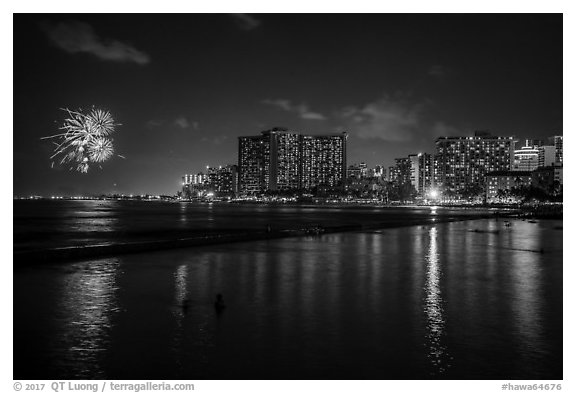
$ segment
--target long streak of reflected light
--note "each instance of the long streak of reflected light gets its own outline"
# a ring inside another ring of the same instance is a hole
[[[430,243],[428,253],[426,257],[427,263],[427,267],[425,289],[426,296],[424,309],[427,319],[427,336],[428,356],[432,365],[434,375],[443,374],[450,365],[446,362],[448,358],[447,349],[443,343],[443,337],[445,333],[445,321],[442,294],[440,284],[442,274],[440,266],[437,248],[437,228],[433,227],[430,231]]]

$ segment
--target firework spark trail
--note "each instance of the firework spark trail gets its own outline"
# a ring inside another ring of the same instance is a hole
[[[80,108],[78,111],[73,111],[67,108],[60,108],[68,114],[63,124],[59,129],[65,132],[41,138],[42,139],[48,139],[57,138],[60,142],[54,142],[55,146],[54,152],[50,159],[61,157],[59,164],[74,163],[68,168],[83,173],[87,173],[91,163],[101,163],[113,156],[114,152],[113,142],[109,135],[115,131],[116,124],[110,112],[93,107],[88,114],[84,114]]]

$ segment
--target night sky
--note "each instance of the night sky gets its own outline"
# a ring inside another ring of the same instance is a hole
[[[183,174],[200,172],[206,167],[237,163],[238,136],[256,134],[278,125],[307,135],[348,131],[348,164],[364,161],[370,166],[392,164],[395,157],[421,152],[433,153],[435,137],[450,135],[473,135],[474,130],[490,130],[495,134],[537,139],[563,134],[562,115],[562,14],[432,14],[428,15],[358,14],[298,14],[246,15],[208,14],[28,15],[14,15],[14,83],[13,173],[14,195],[72,195],[109,193],[176,194]],[[68,170],[68,166],[51,168],[52,143],[39,138],[57,133],[65,114],[58,108],[87,109],[93,106],[109,110],[121,125],[113,136],[117,152],[127,159],[116,157],[84,174]]]

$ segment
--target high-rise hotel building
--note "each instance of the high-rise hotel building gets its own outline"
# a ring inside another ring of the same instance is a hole
[[[258,136],[239,137],[239,153],[238,157],[239,183],[239,192],[246,194],[251,194],[269,191],[276,191],[300,189],[311,189],[318,186],[334,187],[343,183],[346,176],[346,133],[327,135],[303,135],[295,133],[283,128],[276,128],[263,132]]]
[[[433,187],[434,185],[434,164],[433,155],[426,153],[420,153],[416,154],[411,154],[407,157],[395,159],[396,165],[390,168],[391,174],[390,181],[400,185],[404,185],[410,183],[419,196],[426,196]]]
[[[269,157],[269,140],[263,136],[248,136],[239,138],[238,170],[239,192],[251,194],[263,192],[266,189],[265,184],[265,179],[269,179],[269,165],[265,167],[265,157]]]
[[[412,183],[412,159],[409,157],[404,157],[402,158],[395,158],[395,166],[390,167],[390,181],[395,183],[398,185],[404,185]]]
[[[227,165],[227,166],[215,168],[212,167],[208,168],[208,180],[206,183],[207,188],[218,196],[233,195],[238,192],[237,187],[238,182],[237,179],[237,165]]]
[[[286,190],[300,188],[300,182],[301,171],[300,162],[300,137],[298,134],[289,132],[266,131],[262,134],[269,138],[270,143],[269,166],[271,176],[267,183],[271,190]]]
[[[301,177],[300,188],[308,190],[320,186],[326,186],[332,188],[343,185],[343,182],[346,178],[346,149],[347,133],[340,134],[318,135],[300,135],[300,141],[301,163]]]
[[[555,164],[558,165],[563,165],[563,136],[555,136],[550,138],[552,143],[555,147]]]
[[[434,178],[434,162],[433,155],[426,153],[418,153],[418,181],[416,187],[417,192],[421,196],[427,196],[431,190],[435,187]]]
[[[436,153],[434,160],[436,175],[435,183],[443,191],[461,192],[471,187],[483,187],[485,173],[496,171],[507,171],[511,169],[512,164],[514,137],[493,136],[486,132],[476,132],[474,137],[441,137],[436,140]]]

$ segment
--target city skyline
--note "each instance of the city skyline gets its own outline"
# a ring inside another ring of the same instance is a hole
[[[172,194],[179,188],[181,176],[205,167],[237,163],[238,138],[278,126],[309,135],[344,132],[349,133],[347,162],[391,166],[396,158],[419,152],[434,153],[434,140],[442,136],[469,136],[477,130],[490,129],[494,135],[515,136],[519,139],[541,139],[562,133],[562,15],[471,15],[299,14],[291,15],[124,15],[14,15],[14,195],[57,194],[141,193]],[[122,124],[114,137],[117,151],[127,159],[116,158],[85,175],[50,166],[51,143],[39,139],[54,133],[62,120],[61,107],[88,108],[93,105],[106,108]]]

